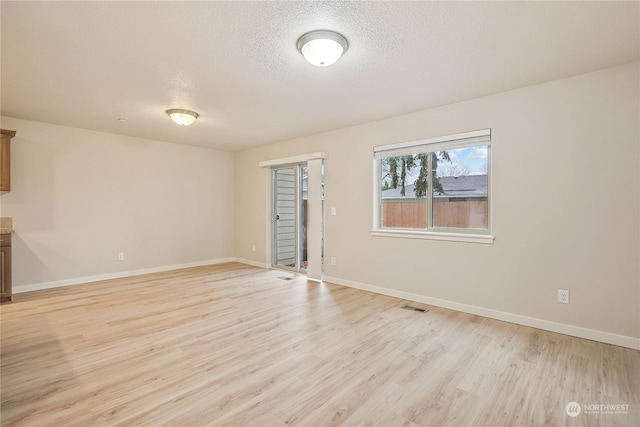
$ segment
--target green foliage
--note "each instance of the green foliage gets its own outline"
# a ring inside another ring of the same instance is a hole
[[[428,189],[428,171],[429,155],[431,155],[432,171],[432,179],[434,191],[439,194],[445,194],[442,186],[436,174],[438,163],[441,161],[451,161],[447,151],[439,151],[441,152],[424,153],[383,159],[383,169],[387,173],[383,178],[383,190],[392,188],[397,189],[400,185],[402,197],[406,195],[406,186],[412,184],[407,182],[407,175],[413,168],[418,167],[418,176],[414,182],[414,192],[417,197],[426,197]]]
[[[423,153],[416,156],[419,161],[420,168],[418,177],[414,184],[414,192],[417,197],[426,197],[427,193],[428,185],[428,181],[427,177],[428,171],[428,153]]]

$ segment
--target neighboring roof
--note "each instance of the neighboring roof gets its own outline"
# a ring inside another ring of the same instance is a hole
[[[487,175],[466,175],[468,176],[450,177],[444,177],[438,178],[446,194],[441,195],[437,194],[433,197],[470,197],[487,196]],[[414,185],[406,185],[405,196],[400,196],[401,189],[399,185],[397,189],[390,189],[382,191],[382,199],[395,198],[415,198]]]

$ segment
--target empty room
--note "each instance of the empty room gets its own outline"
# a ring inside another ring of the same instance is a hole
[[[1,67],[0,272],[0,426],[372,426],[455,427],[478,426],[640,426],[640,2],[258,1],[34,2],[3,0],[0,4]]]

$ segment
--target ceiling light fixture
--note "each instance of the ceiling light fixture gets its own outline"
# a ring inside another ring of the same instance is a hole
[[[170,109],[165,111],[176,124],[185,126],[190,125],[195,122],[199,115],[195,112],[189,110],[183,109]]]
[[[338,33],[326,30],[316,30],[303,35],[298,39],[297,48],[307,61],[313,65],[320,66],[327,66],[335,63],[348,48],[348,43],[345,37]]]

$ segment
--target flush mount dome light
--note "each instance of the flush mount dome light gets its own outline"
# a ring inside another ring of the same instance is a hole
[[[345,37],[338,33],[326,30],[318,30],[304,34],[298,39],[297,48],[309,63],[318,66],[327,66],[336,62],[343,53],[347,51],[348,43]]]
[[[195,112],[184,109],[170,109],[165,111],[176,124],[185,126],[190,125],[195,122],[195,120],[200,116]]]

